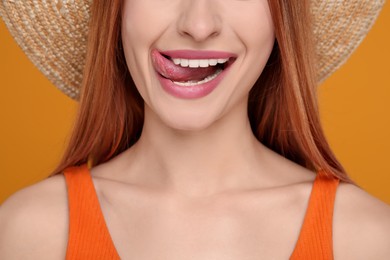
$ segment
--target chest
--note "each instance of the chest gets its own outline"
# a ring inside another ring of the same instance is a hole
[[[251,195],[245,198],[210,200],[183,202],[164,200],[147,200],[139,198],[132,203],[122,203],[118,200],[101,200],[102,209],[111,238],[118,253],[123,259],[168,259],[172,260],[181,259],[225,259],[288,259],[294,250],[302,224],[308,200],[276,197],[267,201],[260,199],[255,200]]]

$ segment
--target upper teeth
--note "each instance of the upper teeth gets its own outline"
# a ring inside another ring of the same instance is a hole
[[[180,67],[185,67],[196,68],[201,67],[203,68],[211,66],[215,66],[218,64],[222,64],[227,62],[228,60],[228,58],[222,59],[188,59],[176,58],[172,58],[172,62],[173,60],[174,64],[182,66]]]

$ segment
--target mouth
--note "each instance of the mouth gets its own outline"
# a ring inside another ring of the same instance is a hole
[[[152,59],[154,68],[165,90],[170,90],[169,93],[184,98],[192,98],[204,96],[211,92],[218,84],[236,59],[236,55],[224,52],[206,51],[187,51],[183,50],[160,52],[156,50],[152,50]]]

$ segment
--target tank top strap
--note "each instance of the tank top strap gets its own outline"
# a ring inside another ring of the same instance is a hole
[[[69,233],[66,257],[67,260],[72,259],[120,259],[107,228],[90,172],[86,164],[78,167],[73,167],[67,168],[64,172],[68,194],[69,216]]]
[[[330,177],[323,172],[319,171],[313,184],[304,220],[296,246],[294,251],[290,259],[294,260],[297,259],[303,260],[308,259],[333,259],[333,241],[332,237],[333,217],[334,202],[337,189],[340,181],[336,178]]]

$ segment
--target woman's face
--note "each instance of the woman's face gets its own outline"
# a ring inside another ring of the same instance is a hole
[[[274,44],[274,29],[267,0],[124,0],[124,6],[122,24],[122,38],[125,55],[129,70],[136,85],[145,102],[145,113],[151,112],[165,124],[172,128],[184,130],[200,130],[208,127],[218,120],[239,110],[246,112],[248,93],[260,75],[268,59]]]

